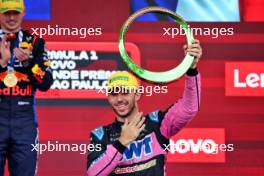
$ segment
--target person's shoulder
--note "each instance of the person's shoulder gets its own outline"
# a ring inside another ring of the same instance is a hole
[[[156,110],[151,112],[150,112],[146,115],[147,119],[151,121],[151,122],[158,123],[159,123],[161,119],[160,116],[162,116],[162,112],[160,110]]]
[[[99,140],[101,141],[102,140],[109,134],[106,133],[112,133],[113,129],[117,128],[116,127],[114,122],[112,123],[107,125],[103,125],[96,128],[91,131],[91,134]]]
[[[91,131],[91,134],[99,140],[102,140],[105,134],[105,126],[100,126],[96,128]]]

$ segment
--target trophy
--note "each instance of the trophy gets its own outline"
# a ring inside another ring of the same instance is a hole
[[[123,60],[131,71],[132,71],[141,78],[156,83],[165,83],[173,81],[178,79],[185,74],[192,64],[194,59],[193,55],[192,57],[187,51],[187,53],[181,63],[177,66],[170,70],[162,72],[155,72],[144,69],[135,64],[131,59],[127,52],[125,48],[125,34],[129,27],[136,18],[146,13],[154,12],[155,13],[160,13],[165,15],[169,15],[171,17],[184,29],[186,36],[188,45],[191,45],[193,40],[193,36],[191,31],[187,24],[182,17],[177,14],[176,13],[164,8],[153,6],[145,8],[144,8],[138,11],[133,14],[126,20],[121,29],[119,35],[119,44],[118,42],[119,51]]]

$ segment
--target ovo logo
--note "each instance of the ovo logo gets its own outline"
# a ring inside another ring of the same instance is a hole
[[[214,154],[218,153],[218,145],[214,140],[210,139],[199,139],[196,141],[195,141],[192,139],[187,139],[189,140],[184,139],[180,139],[176,141],[172,140],[170,140],[170,144],[166,146],[165,145],[166,149],[167,150],[173,154],[176,152],[183,154],[188,153],[186,152],[191,152],[195,154],[202,152],[209,154]]]
[[[185,128],[178,133],[170,139],[170,143],[166,146],[164,144],[163,148],[165,148],[168,153],[167,157],[167,161],[170,162],[184,163],[188,162],[195,163],[225,163],[225,152],[234,150],[234,146],[231,144],[225,144],[225,128]]]

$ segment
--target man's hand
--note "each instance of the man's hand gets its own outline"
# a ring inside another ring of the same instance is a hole
[[[186,55],[187,53],[187,51],[190,55],[194,56],[194,60],[191,66],[192,70],[193,69],[197,67],[197,64],[199,60],[202,55],[202,48],[201,48],[199,40],[196,39],[195,38],[190,46],[186,45],[185,44],[183,48]]]
[[[2,66],[6,66],[11,57],[10,46],[10,42],[5,40],[7,39],[5,35],[4,35],[1,42],[0,43],[0,51],[1,55],[0,64]]]
[[[131,122],[128,122],[128,119],[125,119],[125,122],[122,128],[121,134],[119,140],[122,145],[126,146],[132,142],[138,137],[140,133],[145,127],[144,120],[145,122],[145,117],[142,117],[143,112],[141,112],[137,114]]]
[[[24,61],[28,60],[32,52],[30,49],[16,48],[14,48],[14,53],[17,59],[22,62],[23,61]]]

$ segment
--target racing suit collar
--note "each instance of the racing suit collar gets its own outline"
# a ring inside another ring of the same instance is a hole
[[[115,118],[115,122],[114,123],[120,126],[121,126],[125,123],[123,122],[121,122],[117,120],[119,119]]]

